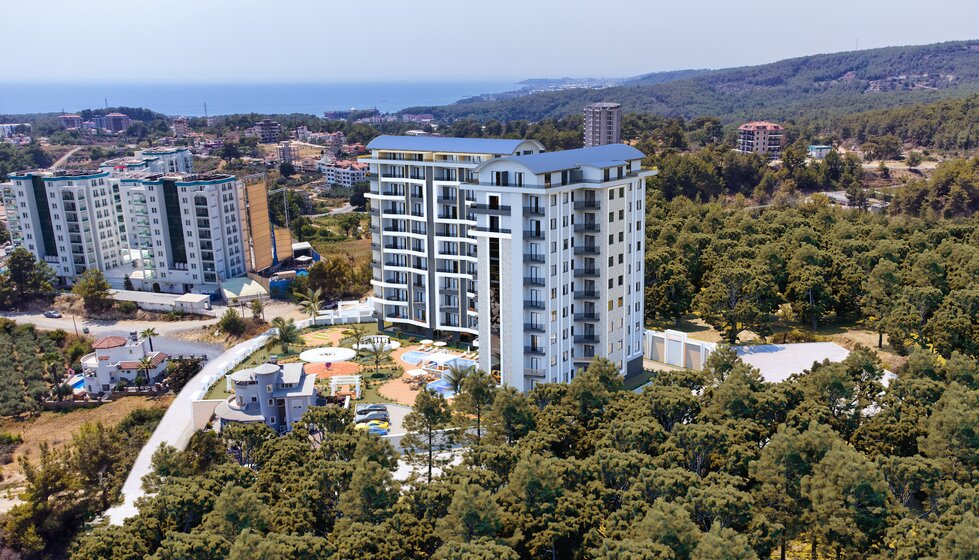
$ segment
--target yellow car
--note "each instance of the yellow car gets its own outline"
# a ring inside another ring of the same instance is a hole
[[[375,420],[367,422],[356,424],[354,429],[363,430],[367,430],[371,433],[382,435],[386,435],[389,431],[389,423],[384,421]]]

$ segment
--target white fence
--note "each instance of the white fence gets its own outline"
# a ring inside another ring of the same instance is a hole
[[[689,339],[686,333],[672,330],[660,331],[652,331],[646,330],[644,334],[644,354],[645,358],[673,366],[695,370],[702,370],[709,354],[717,348],[715,343]]]
[[[273,327],[260,335],[236,346],[230,351],[231,355],[223,358],[220,363],[205,375],[200,389],[192,395],[192,400],[202,400],[212,385],[220,379],[224,377],[252,354],[272,340],[277,331]],[[205,369],[209,366],[213,363],[205,365]],[[308,322],[309,319],[298,323]]]

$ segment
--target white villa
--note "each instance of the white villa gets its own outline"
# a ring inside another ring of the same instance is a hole
[[[263,422],[280,433],[291,430],[293,423],[299,420],[308,408],[316,404],[317,392],[315,386],[316,374],[305,373],[303,363],[292,363],[279,365],[267,363],[254,368],[237,371],[228,377],[235,393],[217,406],[214,413],[220,430],[230,422]]]
[[[133,384],[138,376],[142,375],[147,378],[147,384],[155,382],[166,370],[168,355],[158,351],[151,351],[149,341],[140,337],[135,333],[131,333],[129,338],[110,336],[99,339],[93,344],[94,352],[86,355],[81,359],[85,389],[91,395],[111,392],[120,380]],[[152,367],[147,371],[141,370],[141,360],[148,357],[151,361]]]

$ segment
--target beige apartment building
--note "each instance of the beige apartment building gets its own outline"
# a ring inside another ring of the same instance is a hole
[[[757,153],[774,160],[779,157],[785,142],[784,129],[780,124],[764,121],[755,121],[741,125],[738,130],[738,137],[737,150],[742,153]]]

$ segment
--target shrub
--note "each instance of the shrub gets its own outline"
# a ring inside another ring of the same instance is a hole
[[[232,308],[228,308],[226,312],[222,316],[217,325],[220,330],[225,333],[234,336],[241,336],[245,331],[247,327],[245,322],[239,314]]]
[[[127,301],[123,301],[118,303],[117,303],[116,307],[119,312],[128,315],[132,315],[136,313],[138,308],[137,304],[135,302]]]

